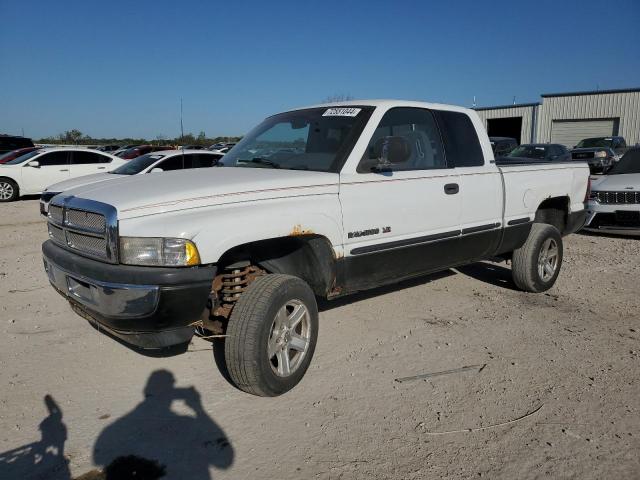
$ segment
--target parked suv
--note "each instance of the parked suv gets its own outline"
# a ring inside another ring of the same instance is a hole
[[[587,220],[584,229],[611,233],[640,235],[640,148],[631,148],[623,156],[609,171],[606,175],[594,180],[587,208]]]
[[[571,159],[577,161],[584,161],[588,163],[591,173],[605,173],[614,165],[616,158],[615,152],[611,148],[599,146],[601,147],[594,147],[576,148],[571,151]]]
[[[0,155],[15,150],[23,148],[34,147],[33,141],[29,138],[18,136],[0,135]]]
[[[610,148],[616,156],[616,160],[620,158],[627,150],[627,146],[624,137],[620,136],[613,136],[609,137],[597,137],[582,139],[573,149],[578,149],[597,148],[601,147]]]

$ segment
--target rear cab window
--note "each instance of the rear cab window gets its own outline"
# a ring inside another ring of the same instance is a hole
[[[475,167],[484,165],[484,157],[478,136],[475,128],[469,116],[464,113],[451,111],[434,110],[433,112],[437,121],[443,140],[447,163],[451,167]]]

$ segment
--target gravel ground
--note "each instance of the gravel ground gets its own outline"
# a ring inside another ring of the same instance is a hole
[[[564,267],[556,286],[543,295],[516,292],[505,264],[482,263],[322,305],[319,342],[310,370],[298,388],[279,398],[259,398],[242,393],[228,384],[216,367],[210,344],[197,338],[183,355],[158,358],[143,356],[101,334],[74,313],[49,285],[41,265],[40,246],[47,234],[34,199],[0,206],[0,331],[0,478],[75,478],[102,465],[111,453],[134,454],[156,459],[166,467],[167,478],[215,479],[492,478],[540,478],[623,479],[640,478],[639,286],[640,282],[640,239],[575,234],[565,239]],[[473,364],[486,367],[401,383],[396,378],[455,369]]]

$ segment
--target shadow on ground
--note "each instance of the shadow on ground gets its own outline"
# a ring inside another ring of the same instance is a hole
[[[68,480],[70,476],[68,461],[64,454],[64,448],[67,437],[67,427],[62,421],[62,412],[52,396],[47,394],[44,398],[44,402],[49,414],[39,425],[41,440],[4,452],[0,453],[0,479],[27,479]]]
[[[135,408],[106,427],[98,436],[93,449],[93,462],[101,468],[87,473],[77,478],[84,480],[144,480],[171,479],[211,480],[210,468],[227,469],[233,464],[234,450],[223,430],[211,419],[202,406],[199,393],[194,387],[176,388],[174,375],[166,370],[157,370],[151,374],[144,389],[144,398]],[[0,454],[0,479],[34,479],[71,480],[68,461],[64,454],[64,445],[67,438],[67,429],[62,420],[62,412],[51,396],[47,394],[45,401],[49,414],[40,424],[42,440]],[[176,413],[172,408],[174,402],[182,402],[188,409],[189,413]]]
[[[457,271],[462,274],[482,282],[511,290],[519,290],[513,281],[512,276],[512,269],[492,263],[484,262],[476,263],[456,268]]]

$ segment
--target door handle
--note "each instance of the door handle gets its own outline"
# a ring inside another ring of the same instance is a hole
[[[106,167],[99,167],[96,169],[102,169],[100,170],[105,169],[106,169]]]
[[[68,172],[68,169],[60,169],[62,170],[58,170],[61,172]]]
[[[457,194],[459,191],[459,185],[456,183],[452,183],[444,185],[444,190],[447,195]]]

